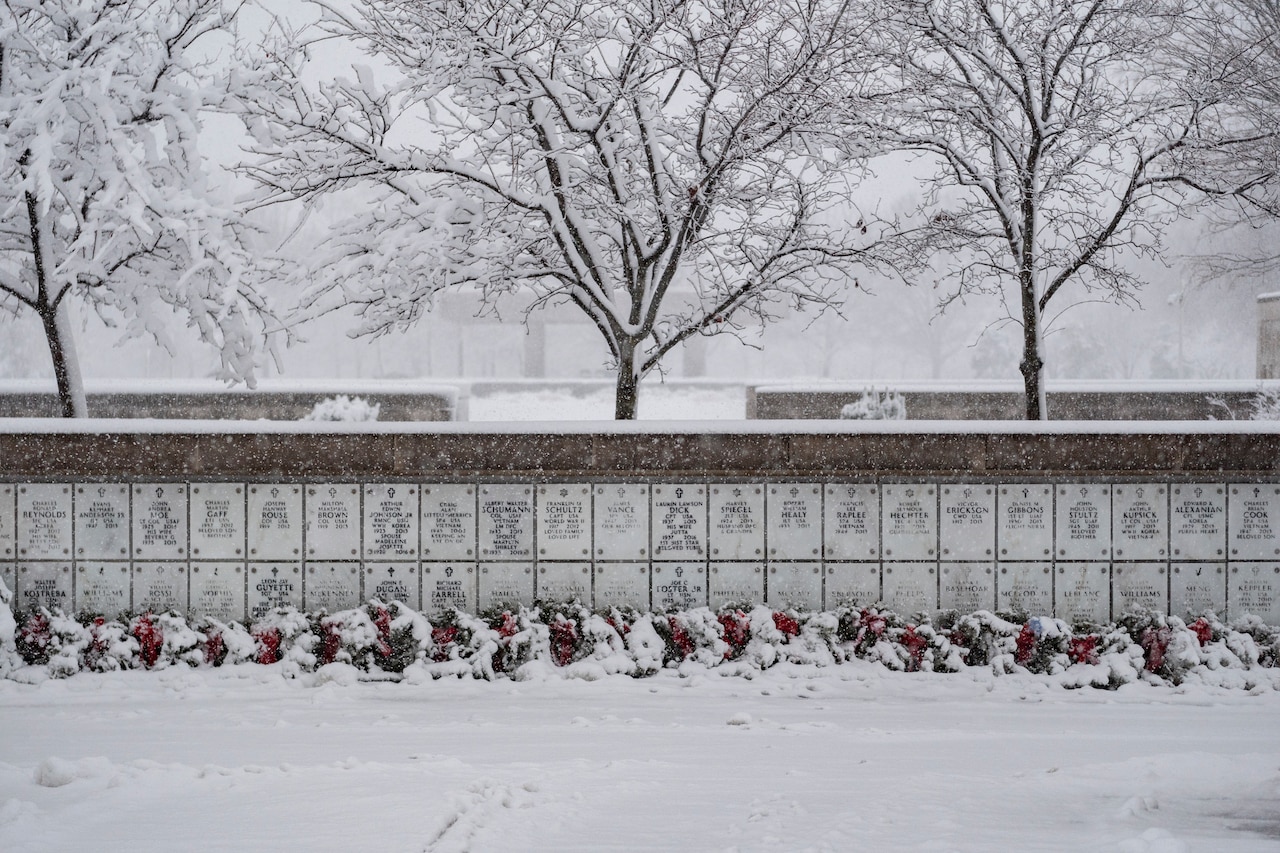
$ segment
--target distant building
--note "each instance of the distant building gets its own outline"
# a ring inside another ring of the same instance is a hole
[[[1269,293],[1258,296],[1258,330],[1257,375],[1258,379],[1280,379],[1280,293]]]

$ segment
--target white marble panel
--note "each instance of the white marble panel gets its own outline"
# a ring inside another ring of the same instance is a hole
[[[307,559],[315,560],[350,560],[360,557],[361,515],[359,486],[351,483],[324,483],[308,485],[305,490],[305,538]]]
[[[477,568],[476,563],[423,563],[422,568],[422,610],[430,617],[438,617],[449,613],[455,608],[469,614],[477,613]]]
[[[650,568],[648,563],[621,563],[598,563],[594,567],[594,607],[599,610],[606,610],[610,608],[631,608],[643,612],[648,611],[650,607]]]
[[[263,617],[275,609],[284,607],[303,608],[301,564],[276,562],[278,563],[253,563],[248,566],[248,578],[247,599],[250,622]]]
[[[305,524],[302,512],[302,486],[287,484],[252,484],[248,486],[247,512],[248,544],[250,559],[254,561],[294,561],[302,556],[302,535]]]
[[[775,609],[795,609],[817,611],[822,609],[822,565],[817,562],[790,562],[769,564],[767,587],[767,605]]]
[[[886,607],[906,617],[918,614],[933,614],[938,608],[938,565],[930,562],[886,562],[883,567],[883,597]]]
[[[1280,486],[1273,484],[1234,484],[1229,487],[1228,518],[1228,550],[1230,560],[1268,560],[1280,556]]]
[[[1246,614],[1257,616],[1266,624],[1271,626],[1280,625],[1280,564],[1269,562],[1231,563],[1228,570],[1227,610],[1229,618],[1234,620]]]
[[[14,560],[17,555],[16,522],[16,490],[12,484],[0,483],[0,560]]]
[[[73,581],[71,564],[59,562],[18,563],[14,604],[13,610],[19,612],[30,611],[44,606],[52,611],[59,609],[70,615],[73,611]]]
[[[762,560],[764,555],[765,512],[764,503],[764,488],[760,484],[719,484],[710,486],[709,517],[710,553],[713,560]]]
[[[184,560],[187,555],[187,486],[181,483],[160,483],[156,484],[138,484],[133,487],[133,553],[136,560]]]
[[[942,562],[939,567],[939,609],[956,611],[962,614],[969,614],[980,610],[993,611],[996,605],[996,583],[994,563],[987,562]]]
[[[827,562],[826,567],[824,601],[826,610],[833,610],[840,607],[855,607],[859,608],[871,606],[881,601],[881,569],[879,563],[841,563]]]
[[[707,551],[707,488],[700,484],[664,484],[653,485],[652,549],[654,560],[684,560],[705,558]]]
[[[478,607],[481,612],[495,608],[515,608],[521,605],[532,606],[534,599],[534,570],[532,565],[528,563],[508,562],[510,563],[484,563],[479,566],[479,590]]]
[[[938,529],[937,516],[938,502],[937,487],[932,484],[916,483],[885,484],[882,489],[882,546],[885,559],[900,562],[929,560],[936,557]]]
[[[592,537],[591,502],[591,487],[586,484],[561,483],[541,485],[537,489],[537,542],[539,559],[554,560],[584,560],[590,558]]]
[[[469,561],[475,559],[476,537],[476,487],[469,484],[428,484],[421,487],[421,554],[423,559],[442,561],[460,560]]]
[[[77,563],[74,596],[74,610],[77,615],[97,614],[113,620],[132,610],[130,564],[126,562],[108,562],[95,561]],[[126,487],[125,494],[126,501],[128,492]]]
[[[591,564],[584,562],[560,563],[544,563],[538,563],[535,595],[536,599],[544,603],[555,604],[566,602],[574,602],[590,607],[592,600],[592,583]]]
[[[598,560],[634,560],[647,558],[650,534],[649,486],[645,484],[598,484],[594,490],[595,554]]]
[[[998,556],[999,560],[1023,561],[1046,560],[1052,558],[1053,538],[1053,487],[1045,484],[1007,484],[998,488]]]
[[[792,560],[816,560],[822,557],[822,487],[816,484],[800,483],[779,483],[769,485],[767,492],[767,528],[766,533],[768,552],[771,559]]]
[[[1167,565],[1163,563],[1144,562],[1140,563],[1115,563],[1112,567],[1112,619],[1134,611],[1151,611],[1167,614],[1169,610],[1169,578]]]
[[[1056,515],[1056,544],[1058,559],[1095,561],[1111,557],[1111,503],[1110,486],[1093,483],[1076,483],[1057,486]]]
[[[305,610],[314,613],[322,610],[332,613],[357,607],[362,603],[360,564],[355,562],[335,563],[307,563],[304,572],[303,598]]]
[[[707,565],[702,563],[659,563],[652,566],[652,593],[653,611],[657,613],[708,606]]]
[[[365,564],[363,600],[376,599],[384,603],[397,601],[412,609],[420,610],[420,575],[417,563],[393,563],[381,562]]]
[[[956,484],[941,486],[940,499],[939,534],[942,559],[950,560],[992,560],[995,555],[996,537],[995,486],[990,484]]]
[[[122,484],[88,484],[75,487],[75,551],[77,559],[96,560],[128,560],[130,524],[129,517],[129,486]]]
[[[17,564],[11,561],[0,561],[0,579],[4,584],[6,589],[10,595],[10,607],[11,609],[17,606],[16,595],[17,571]]]
[[[1110,615],[1110,563],[1059,563],[1056,570],[1055,605],[1054,615],[1072,625],[1102,625],[1108,622]]]
[[[72,540],[73,526],[71,486],[66,484],[27,484],[18,486],[16,527],[19,559],[70,559],[72,555]]]
[[[190,538],[192,558],[199,560],[243,560],[245,556],[245,516],[246,510],[245,485],[237,483],[198,483],[190,485]]]
[[[404,483],[367,485],[364,490],[364,539],[363,552],[365,559],[401,560],[414,559],[418,556],[419,534],[419,520],[418,489],[416,485]]]
[[[176,611],[183,614],[187,613],[188,597],[188,564],[175,562],[141,562],[133,564],[133,609],[139,613],[161,613]]]
[[[521,484],[491,484],[479,487],[478,507],[479,511],[479,543],[480,555],[483,560],[526,559],[533,558],[534,518],[533,486]],[[483,608],[484,593],[483,588],[484,572],[481,576],[482,587],[481,596]]]
[[[827,560],[876,560],[880,553],[880,505],[879,488],[871,484],[828,484],[825,489],[824,516],[824,545]],[[877,569],[877,601],[879,582]]]
[[[997,610],[1029,616],[1050,616],[1054,611],[1053,580],[1050,565],[1042,562],[1025,563],[1008,562],[999,564],[997,578]]]
[[[709,567],[708,586],[708,606],[714,609],[732,605],[746,608],[764,601],[765,593],[765,577],[762,563],[730,562],[712,562]]]
[[[1168,552],[1169,524],[1169,494],[1166,485],[1148,483],[1144,484],[1117,484],[1113,486],[1112,503],[1113,510],[1112,529],[1114,557],[1119,560],[1146,561],[1166,559]]]
[[[1226,555],[1226,487],[1222,484],[1191,483],[1172,485],[1170,499],[1170,528],[1171,552],[1174,560],[1223,560]]]
[[[195,562],[191,564],[189,580],[189,610],[193,617],[206,616],[224,622],[244,622],[246,618],[246,567],[240,562]]]
[[[1170,570],[1170,591],[1171,613],[1186,620],[1191,621],[1209,612],[1221,619],[1227,616],[1227,564],[1220,563],[1174,563]]]

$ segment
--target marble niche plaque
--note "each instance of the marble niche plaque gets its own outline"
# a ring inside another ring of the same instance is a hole
[[[245,486],[237,483],[199,483],[190,485],[190,541],[192,558],[199,560],[243,560],[245,556]]]
[[[708,582],[708,606],[714,610],[729,605],[748,607],[765,600],[765,580],[763,564],[758,562],[753,563],[739,562],[730,563],[722,562],[712,562],[709,567]]]
[[[70,559],[72,555],[72,535],[73,527],[71,486],[64,484],[28,484],[18,486],[16,528],[19,559]]]
[[[1110,619],[1110,565],[1106,563],[1059,563],[1057,567],[1054,615],[1072,625],[1103,625]]]
[[[476,544],[476,487],[468,484],[429,484],[421,487],[421,555],[423,559],[438,560],[474,560]]]
[[[997,610],[1030,616],[1049,616],[1054,612],[1053,579],[1050,566],[1043,562],[1016,563],[1008,562],[999,565],[997,576]]]
[[[17,607],[16,593],[17,567],[15,563],[11,561],[0,561],[0,579],[4,584],[7,590],[14,596],[11,600],[11,608]]]
[[[610,560],[628,560],[647,559],[650,534],[649,486],[645,484],[603,484],[595,486],[594,493],[595,554],[597,559]]]
[[[1232,620],[1248,613],[1257,616],[1265,623],[1272,626],[1280,624],[1280,565],[1273,563],[1234,563],[1229,565],[1228,578],[1228,613]]]
[[[932,614],[938,609],[938,564],[923,562],[895,562],[883,564],[883,598],[886,606],[903,615],[923,613]]]
[[[519,484],[494,484],[480,487],[478,499],[479,517],[479,546],[481,558],[485,560],[526,559],[533,558],[534,512],[533,486]],[[482,588],[481,593],[482,603],[484,598],[484,571],[481,575]],[[530,582],[530,599],[527,603],[531,603],[532,587]]]
[[[818,484],[780,483],[768,486],[767,503],[767,537],[768,553],[771,559],[792,560],[819,560],[822,555],[822,489]]]
[[[537,490],[537,534],[538,558],[548,560],[583,560],[591,558],[591,487],[585,484],[550,484],[539,486]]]
[[[306,527],[305,531],[307,559],[332,560],[357,559],[360,555],[360,489],[356,484],[312,484],[306,487],[305,506]]]
[[[195,617],[206,616],[225,622],[243,622],[246,617],[246,572],[244,564],[233,562],[193,562],[190,569],[189,582],[189,611]]]
[[[478,606],[481,611],[497,607],[514,608],[522,605],[531,606],[534,601],[534,569],[530,563],[489,563],[480,565],[478,583],[479,591]]]
[[[594,565],[594,605],[596,609],[621,608],[632,608],[644,612],[650,609],[650,568],[648,563],[599,563]]]
[[[1227,566],[1223,563],[1174,563],[1170,569],[1170,593],[1171,613],[1189,622],[1210,612],[1220,618],[1225,618],[1227,611]]]
[[[770,563],[768,570],[766,603],[772,608],[779,609],[792,608],[815,611],[822,609],[822,564],[817,562]]]
[[[549,603],[574,602],[590,607],[592,602],[592,592],[591,588],[592,576],[590,563],[581,562],[561,563],[538,563],[535,596],[537,600]]]
[[[674,560],[705,559],[707,551],[707,514],[706,487],[700,484],[659,484],[653,486],[652,550],[654,560]]]
[[[303,604],[301,565],[296,563],[252,563],[247,568],[247,595],[248,617],[251,622],[266,615],[276,608],[285,607],[301,608]]]
[[[1050,560],[1052,556],[1053,540],[1053,487],[1045,484],[1000,485],[998,492],[999,520],[998,544],[1000,560],[1021,561]]]
[[[72,569],[69,563],[52,562],[18,563],[14,604],[14,610],[18,612],[31,611],[43,606],[51,610],[59,609],[68,614],[73,612],[72,590],[73,586]]]
[[[365,564],[364,589],[363,600],[376,599],[384,603],[397,601],[413,609],[420,609],[420,579],[417,563],[376,563]]]
[[[995,497],[996,487],[988,484],[959,484],[942,486],[940,496],[939,536],[942,558],[948,560],[993,560],[995,555],[996,528]]]
[[[824,505],[824,544],[827,560],[876,560],[880,553],[880,508],[878,487],[870,484],[832,484],[827,486]],[[877,599],[879,582],[877,573]]]
[[[761,485],[745,484],[719,484],[710,487],[709,517],[710,555],[713,560],[764,560],[764,490]]]
[[[77,559],[98,560],[129,560],[129,486],[121,484],[89,484],[76,486],[75,515],[75,550]],[[106,612],[101,609],[89,612]]]
[[[707,582],[708,572],[706,563],[663,563],[652,565],[652,601],[653,611],[657,613],[707,606],[708,599]]]
[[[1222,484],[1177,484],[1170,488],[1170,537],[1171,555],[1174,560],[1224,560],[1226,555],[1226,487]]]
[[[430,616],[440,616],[457,609],[467,613],[477,613],[477,568],[475,563],[424,563],[421,570],[422,584],[422,610]]]
[[[17,551],[15,521],[16,503],[15,489],[13,485],[0,483],[0,560],[12,560],[16,558]]]
[[[1112,539],[1115,560],[1164,560],[1168,554],[1168,488],[1161,484],[1117,484],[1112,487]]]
[[[130,567],[127,562],[103,562],[79,562],[76,567],[76,577],[74,601],[76,614],[98,614],[110,619],[116,618],[132,609]]]
[[[250,559],[254,561],[297,560],[302,557],[302,535],[304,524],[302,513],[302,486],[283,484],[252,484],[247,487],[248,546]]]
[[[968,614],[980,610],[994,611],[996,599],[996,584],[994,563],[988,562],[942,562],[939,567],[939,609],[957,611],[962,614]]]
[[[1167,614],[1169,606],[1169,578],[1166,563],[1115,563],[1112,568],[1112,619],[1133,611],[1152,611]]]
[[[1111,557],[1111,499],[1109,486],[1088,483],[1057,486],[1056,517],[1056,545],[1058,558],[1065,560],[1094,561]]]
[[[332,613],[357,607],[363,599],[360,593],[361,577],[359,564],[347,562],[343,563],[309,563],[305,566],[303,590],[304,609],[313,612],[322,610]]]
[[[824,598],[824,609],[831,610],[842,606],[865,607],[873,605],[881,601],[881,571],[879,563],[835,563],[827,562],[826,567]]]
[[[905,562],[935,559],[937,544],[937,487],[931,484],[891,484],[882,487],[882,547],[885,560]]]
[[[169,562],[142,562],[133,564],[133,609],[138,612],[164,613],[173,610],[186,614],[188,602],[188,568],[185,563]]]
[[[369,485],[365,486],[363,554],[366,559],[417,559],[419,539],[419,521],[418,489],[416,485],[399,483],[395,484]]]
[[[1272,484],[1238,484],[1229,486],[1228,519],[1228,547],[1230,560],[1258,560],[1273,559],[1280,554],[1280,486]]]
[[[185,560],[187,556],[187,488],[184,483],[139,484],[133,487],[133,553],[136,560]]]

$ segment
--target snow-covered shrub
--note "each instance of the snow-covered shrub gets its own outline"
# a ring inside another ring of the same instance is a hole
[[[292,677],[300,671],[309,671],[315,668],[316,662],[315,650],[319,640],[311,630],[311,622],[307,616],[292,607],[275,608],[252,624],[251,633],[256,649],[254,658],[257,663],[263,664],[286,663],[285,672]]]
[[[840,419],[875,420],[906,420],[905,400],[896,392],[887,390],[881,393],[872,387],[862,392],[859,400],[843,405],[840,414]]]
[[[368,422],[377,421],[380,413],[380,404],[371,404],[363,398],[358,396],[337,395],[316,403],[310,413],[300,419],[303,421],[338,422]]]
[[[22,660],[18,653],[16,644],[18,627],[11,609],[13,596],[1,578],[0,581],[0,679],[4,677],[21,665]]]
[[[258,653],[258,645],[253,635],[237,622],[225,623],[210,617],[203,617],[193,623],[192,627],[202,638],[200,649],[204,665],[216,667],[228,664],[238,664],[255,660]]]
[[[85,625],[90,637],[88,643],[81,653],[82,668],[97,672],[109,672],[130,668],[136,665],[140,650],[138,642],[129,632],[126,626],[117,620],[108,621],[104,617],[96,616]]]

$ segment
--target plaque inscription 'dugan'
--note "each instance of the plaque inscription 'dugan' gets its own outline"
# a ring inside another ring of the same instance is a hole
[[[1046,560],[1052,557],[1053,537],[1053,487],[1043,484],[1000,485],[998,492],[999,518],[999,559],[1017,561]]]
[[[594,495],[595,554],[599,560],[632,560],[648,558],[650,536],[649,486],[642,484],[615,484],[596,485]]]
[[[190,567],[189,582],[189,611],[195,616],[206,616],[226,622],[244,620],[246,616],[246,573],[244,564],[236,562],[193,562]]]
[[[1222,484],[1193,484],[1174,484],[1170,490],[1170,541],[1172,557],[1176,560],[1224,560],[1226,555],[1226,487]]]
[[[886,484],[882,489],[882,546],[885,559],[900,562],[930,560],[936,558],[937,536],[937,488],[930,483]]]
[[[394,560],[413,559],[417,557],[419,540],[419,522],[418,488],[414,485],[400,483],[396,484],[367,485],[364,490],[365,497],[364,516],[364,555],[366,559],[381,559]]]
[[[818,484],[795,483],[782,483],[769,486],[767,498],[767,536],[768,552],[771,559],[792,560],[816,560],[822,556],[822,489]]]
[[[160,483],[162,484],[136,485],[132,489],[133,533],[133,553],[136,560],[184,560],[187,555],[187,485],[182,483]]]
[[[1055,588],[1055,615],[1072,625],[1100,625],[1106,623],[1110,614],[1110,566],[1106,563],[1060,563],[1057,567],[1057,578]]]
[[[1056,502],[1056,543],[1058,558],[1065,560],[1094,561],[1111,557],[1111,498],[1109,485],[1077,484],[1058,486]]]
[[[591,488],[587,484],[559,484],[539,487],[537,497],[537,538],[539,559],[554,560],[581,560],[589,558],[591,551]]]
[[[746,484],[720,484],[711,486],[709,508],[710,554],[714,560],[762,560],[764,555],[765,520],[764,515],[764,489],[760,485]]]
[[[483,560],[528,559],[533,558],[534,518],[533,486],[516,484],[508,485],[490,485],[482,486],[479,491],[479,543],[480,555]],[[482,570],[482,601],[484,575]]]
[[[77,559],[98,560],[127,560],[129,556],[129,486],[121,484],[78,485],[75,490],[75,551]]]
[[[784,562],[770,564],[768,568],[767,585],[767,605],[775,609],[783,609],[822,610],[822,564],[817,562]]]
[[[189,486],[191,558],[199,560],[243,560],[245,556],[245,486],[237,483],[196,483]]]
[[[880,552],[879,536],[880,518],[879,488],[872,484],[841,484],[827,486],[824,505],[824,542],[826,557],[832,560],[877,560]]]
[[[74,597],[76,613],[101,615],[109,619],[115,619],[132,610],[130,564],[125,562],[95,562],[77,563]]]
[[[1168,490],[1163,484],[1118,484],[1113,487],[1112,503],[1113,507],[1112,533],[1114,557],[1119,560],[1149,561],[1166,558],[1168,553]]]
[[[375,599],[384,603],[399,602],[413,609],[420,609],[420,578],[417,563],[369,563],[365,567],[363,600]]]
[[[706,487],[700,484],[659,484],[653,486],[652,550],[654,560],[674,560],[705,559],[707,552],[707,510]]]
[[[248,486],[247,512],[248,520],[248,548],[250,559],[256,561],[293,561],[301,558],[304,521],[302,515],[302,486],[281,484],[253,484]]]
[[[1229,486],[1228,535],[1229,559],[1234,560],[1267,560],[1280,556],[1280,487],[1272,484],[1238,484]]]
[[[360,553],[359,538],[361,529],[360,488],[354,484],[329,483],[307,486],[305,499],[306,547],[307,558],[317,560],[341,560],[358,558]]]
[[[477,529],[476,514],[476,487],[466,484],[428,484],[421,487],[421,555],[424,560],[443,561],[474,561]]]
[[[996,542],[995,486],[972,484],[942,486],[940,496],[939,532],[942,559],[965,561],[972,560],[990,560],[994,558]]]
[[[64,484],[29,484],[18,486],[16,527],[19,559],[43,560],[71,559],[72,554],[73,523],[71,486]]]
[[[455,609],[468,613],[475,613],[477,609],[477,565],[470,562],[452,563],[424,563],[421,570],[422,586],[422,608],[428,615],[437,617],[447,615]]]

